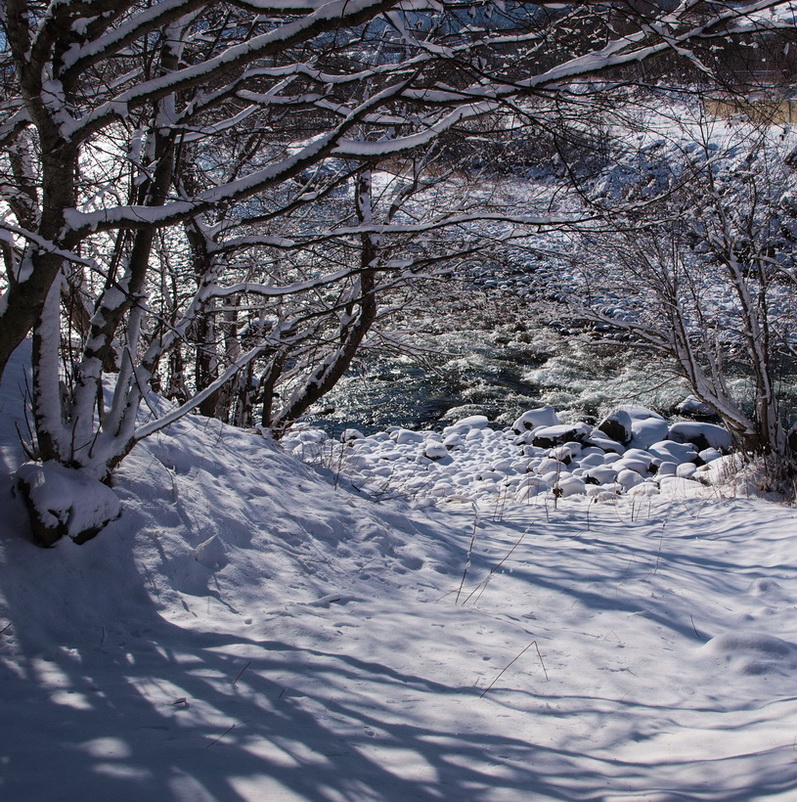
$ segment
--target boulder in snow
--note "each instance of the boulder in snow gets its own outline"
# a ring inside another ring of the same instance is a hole
[[[445,444],[438,442],[430,441],[425,444],[423,452],[426,457],[432,460],[437,461],[448,458],[448,449]]]
[[[632,446],[647,450],[651,445],[664,439],[668,436],[669,426],[666,420],[658,416],[653,413],[651,417],[643,418],[639,418],[632,420]]]
[[[462,445],[462,438],[460,434],[456,432],[452,432],[446,436],[443,440],[443,444],[448,450],[452,450]]]
[[[712,408],[693,395],[689,395],[676,407],[676,411],[680,414],[689,417],[698,417],[703,418],[708,417],[712,417],[716,418],[716,414]]]
[[[624,445],[631,441],[632,433],[632,421],[628,412],[622,409],[617,409],[604,418],[598,425],[597,429],[611,439]]]
[[[694,444],[698,450],[713,448],[723,453],[730,451],[733,443],[730,433],[722,427],[714,424],[697,422],[679,422],[671,426],[669,430],[669,438],[677,442]]]
[[[447,432],[477,429],[482,429],[488,426],[489,420],[485,415],[472,415],[456,421],[447,428]]]
[[[568,475],[557,482],[553,489],[554,494],[558,497],[569,497],[575,495],[584,494],[586,486],[585,481],[581,478],[576,476]]]
[[[397,445],[409,444],[414,444],[423,442],[424,438],[424,433],[401,428],[391,433],[391,436]]]
[[[644,480],[640,474],[627,468],[623,468],[617,474],[616,481],[623,489],[627,491],[643,482]]]
[[[576,423],[574,424],[561,424],[545,427],[535,431],[532,443],[536,446],[544,448],[552,448],[565,443],[571,440],[582,442],[592,434],[592,428],[584,423]]]
[[[610,453],[621,454],[625,452],[625,446],[619,442],[609,437],[596,428],[591,433],[584,441],[585,445],[597,447],[604,452]]]
[[[514,421],[511,428],[515,433],[520,434],[540,426],[552,426],[560,424],[560,419],[552,406],[546,406],[531,410],[524,413]]]
[[[694,461],[698,451],[692,443],[681,443],[671,440],[663,440],[651,445],[648,449],[649,452],[663,461],[673,461],[677,463]]]

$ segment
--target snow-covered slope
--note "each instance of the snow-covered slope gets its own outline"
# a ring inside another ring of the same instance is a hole
[[[797,793],[794,739],[797,732],[797,568],[794,563],[795,519],[793,510],[754,500],[719,500],[703,495],[620,498],[615,504],[592,504],[583,496],[560,499],[556,505],[452,503],[421,509],[399,501],[373,504],[330,476],[315,473],[262,437],[191,417],[136,448],[116,475],[125,513],[94,540],[80,547],[67,540],[47,551],[25,540],[24,515],[5,475],[22,459],[14,427],[22,376],[10,371],[0,394],[3,519],[0,523],[0,798],[12,800],[447,800],[794,799]]]

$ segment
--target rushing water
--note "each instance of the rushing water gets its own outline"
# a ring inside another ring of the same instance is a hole
[[[502,318],[495,308],[501,308],[500,296],[479,315],[451,315],[426,327],[422,318],[408,336],[406,327],[402,335],[407,345],[421,350],[420,355],[380,353],[379,348],[366,353],[316,409],[310,420],[334,433],[351,426],[367,433],[393,426],[412,428],[441,428],[454,419],[473,414],[484,414],[498,426],[507,426],[523,411],[550,403],[568,419],[593,420],[621,403],[642,404],[668,414],[690,393],[685,384],[670,371],[663,372],[660,359],[653,370],[650,358],[621,344],[600,344],[561,332],[562,328],[522,319],[522,309]]]

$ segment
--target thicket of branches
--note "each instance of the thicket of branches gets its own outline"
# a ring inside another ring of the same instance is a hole
[[[588,113],[590,97],[605,99],[613,81],[638,80],[639,63],[650,62],[661,75],[680,62],[705,71],[701,56],[741,25],[780,28],[776,0],[739,5],[686,2],[674,10],[554,4],[320,0],[316,2],[173,0],[6,0],[1,4],[0,131],[2,162],[0,241],[5,270],[0,318],[0,373],[21,341],[32,334],[32,459],[44,466],[56,464],[103,482],[136,443],[192,409],[244,423],[256,418],[278,430],[297,418],[339,379],[381,313],[382,293],[536,227],[574,221],[552,209],[516,211],[492,202],[489,192],[472,192],[468,180],[479,180],[473,142],[521,138],[526,128],[544,132],[570,101],[577,114]],[[170,412],[143,421],[140,408],[154,388],[179,401]],[[70,508],[41,536],[48,541],[69,530]],[[486,238],[478,232],[485,220],[503,221],[502,235]],[[35,519],[37,504],[29,469],[25,483]]]
[[[615,230],[584,237],[576,257],[578,288],[573,287],[570,302],[582,314],[637,344],[671,360],[699,398],[722,419],[743,454],[774,457],[781,479],[795,473],[795,442],[788,431],[795,414],[790,388],[797,378],[797,260],[797,206],[793,192],[794,170],[787,165],[791,144],[782,125],[757,123],[749,119],[711,120],[704,118],[670,127],[670,140],[647,165],[648,178],[629,190],[651,200],[630,220],[614,219]]]

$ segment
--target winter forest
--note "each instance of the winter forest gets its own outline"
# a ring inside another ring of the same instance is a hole
[[[797,798],[797,562],[797,5],[791,0],[647,0],[534,4],[509,0],[0,0],[0,689],[0,799],[28,800],[295,801],[747,800]]]

